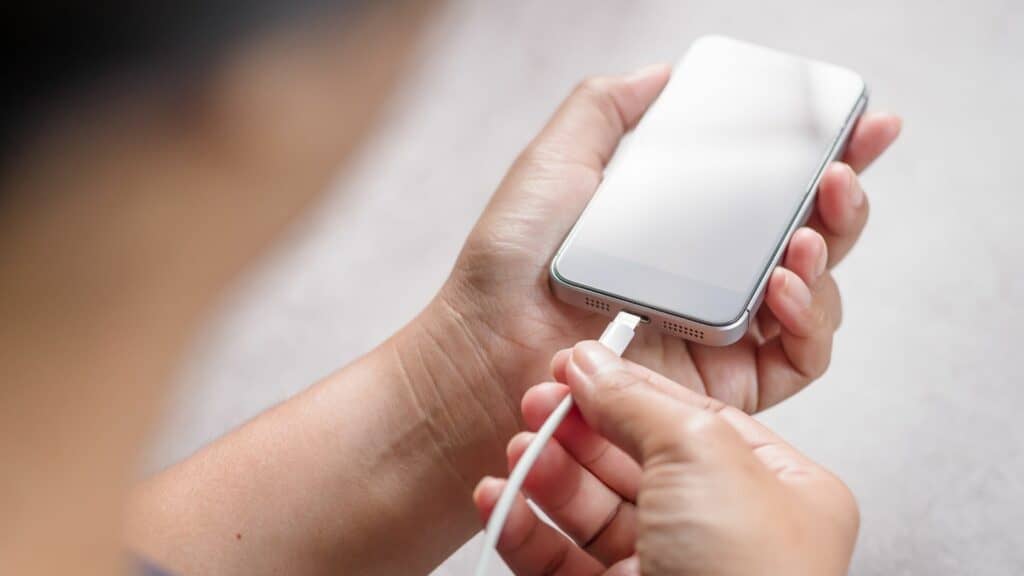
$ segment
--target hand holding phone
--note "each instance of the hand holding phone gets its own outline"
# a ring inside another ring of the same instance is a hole
[[[598,190],[551,264],[553,291],[566,302],[611,315],[623,309],[648,318],[655,327],[672,335],[711,345],[728,345],[743,337],[759,307],[771,274],[793,234],[811,213],[818,184],[828,164],[840,156],[868,97],[863,80],[851,71],[722,37],[710,36],[698,40],[679,63],[672,78],[631,135],[619,149]]]
[[[550,377],[550,352],[599,335],[609,319],[591,309],[566,305],[553,294],[547,275],[551,259],[601,182],[601,175],[624,134],[634,127],[669,79],[670,67],[658,64],[621,76],[592,77],[579,83],[508,171],[471,233],[436,303],[424,318],[434,327],[454,316],[476,350],[460,356],[460,367],[473,376],[476,397],[499,399],[489,420],[503,422],[508,404],[516,405],[527,388]],[[819,184],[816,206],[805,228],[794,234],[781,264],[772,274],[762,307],[754,317],[748,338],[729,348],[702,346],[656,330],[641,330],[625,356],[674,379],[690,383],[695,372],[701,377],[700,386],[711,396],[751,412],[783,400],[806,386],[828,363],[834,329],[841,312],[838,288],[829,270],[851,250],[865,224],[869,207],[855,175],[880,156],[899,134],[899,118],[889,114],[866,113],[856,125],[841,162],[828,167]],[[816,277],[812,265],[823,251],[828,253],[828,267]],[[797,293],[811,293],[809,306],[791,305]],[[758,162],[759,158],[743,158],[741,162]]]

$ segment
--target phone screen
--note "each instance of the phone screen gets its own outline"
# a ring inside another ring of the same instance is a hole
[[[727,324],[741,316],[768,265],[862,97],[865,87],[859,76],[847,70],[720,37],[708,37],[698,41],[676,67],[668,84],[616,155],[597,192],[556,261],[554,271],[563,281],[709,324]]]

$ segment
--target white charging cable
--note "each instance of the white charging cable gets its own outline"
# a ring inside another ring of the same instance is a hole
[[[474,572],[475,576],[486,576],[492,549],[494,551],[516,496],[520,491],[525,479],[547,443],[573,406],[572,397],[567,395],[559,404],[543,424],[513,469],[487,523],[485,530],[484,545]],[[606,328],[598,341],[620,357],[633,339],[636,328],[643,318],[622,310]]]

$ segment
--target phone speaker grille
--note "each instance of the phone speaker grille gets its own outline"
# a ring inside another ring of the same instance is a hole
[[[593,298],[589,296],[585,296],[584,301],[585,305],[588,307],[602,312],[609,313],[611,312],[611,307],[606,303],[600,300]]]
[[[662,327],[665,331],[678,336],[696,340],[703,340],[705,336],[704,331],[666,320],[662,322]]]

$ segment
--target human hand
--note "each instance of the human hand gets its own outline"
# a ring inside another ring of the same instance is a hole
[[[401,341],[396,357],[409,380],[433,382],[433,387],[410,386],[410,390],[419,393],[440,450],[464,483],[472,485],[498,463],[489,456],[521,427],[516,407],[527,388],[550,377],[551,352],[600,334],[608,318],[566,305],[554,297],[548,281],[548,263],[599,184],[603,169],[624,133],[636,123],[667,82],[670,68],[656,65],[629,76],[595,78],[582,82],[513,165],[469,236],[446,284]],[[795,232],[783,260],[770,279],[762,307],[752,321],[749,333],[732,346],[721,348],[703,346],[649,330],[640,330],[625,356],[745,412],[756,412],[795,394],[824,371],[829,361],[833,335],[841,319],[841,302],[831,270],[852,248],[866,223],[869,206],[855,174],[879,156],[897,137],[901,121],[892,115],[863,115],[853,132],[843,160],[828,167],[820,185],[815,209],[806,227]],[[468,430],[456,422],[470,422]]]
[[[498,544],[499,551],[515,574],[606,575],[746,575],[751,574],[822,575],[846,573],[859,525],[858,508],[849,490],[837,478],[802,455],[743,411],[692,391],[634,363],[620,359],[595,341],[578,344],[564,361],[564,382],[541,384],[527,391],[522,404],[525,421],[535,430],[570,389],[577,406],[542,453],[523,486],[529,496],[570,538],[539,520],[521,496],[516,500]],[[485,477],[474,492],[475,503],[485,523],[506,481]],[[524,431],[508,444],[509,470],[513,467],[534,435]]]
[[[580,84],[543,130],[516,161],[473,230],[441,295],[446,313],[456,313],[481,348],[500,389],[487,392],[508,394],[513,405],[528,387],[548,377],[548,359],[552,351],[599,334],[608,318],[565,305],[553,296],[548,279],[548,262],[599,184],[604,167],[624,133],[634,126],[670,76],[668,66],[653,66],[626,77],[593,78]],[[647,330],[640,332],[627,357],[749,413],[760,410],[788,397],[822,374],[829,363],[833,336],[842,316],[839,291],[830,270],[852,249],[868,217],[868,203],[856,175],[882,153],[898,135],[901,121],[896,116],[869,113],[863,116],[853,132],[843,162],[829,166],[821,182],[815,210],[807,226],[795,233],[780,266],[772,274],[763,305],[746,337],[726,348],[708,347]]]

